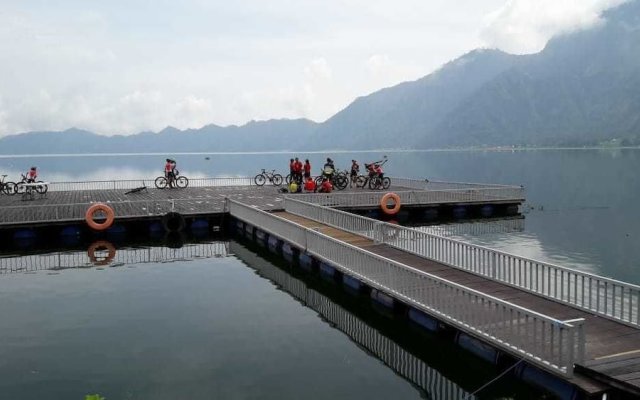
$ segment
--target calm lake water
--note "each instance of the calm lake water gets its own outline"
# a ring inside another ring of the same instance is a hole
[[[446,342],[418,333],[403,323],[391,321],[372,310],[367,301],[354,300],[327,283],[297,273],[280,260],[258,254],[257,250],[231,240],[217,257],[193,257],[169,254],[148,263],[131,256],[117,268],[94,268],[2,274],[0,282],[0,399],[82,399],[93,392],[112,399],[236,398],[442,398],[442,389],[426,390],[397,372],[388,360],[348,334],[329,315],[356,322],[374,339],[406,352],[411,362],[424,364],[452,388],[470,393],[498,374],[496,370]],[[640,212],[638,207],[640,159],[639,150],[549,150],[518,152],[418,152],[390,153],[386,171],[389,175],[442,180],[522,184],[527,190],[524,229],[508,232],[460,234],[465,240],[639,284],[640,280]],[[189,155],[86,156],[0,158],[0,171],[13,177],[35,164],[46,181],[157,177],[167,156],[176,157],[180,171],[189,177],[254,175],[262,167],[286,171],[289,154],[258,154],[236,155],[197,154]],[[479,398],[539,398],[541,394],[506,376],[480,393]],[[340,153],[331,156],[345,168],[353,157],[362,161],[380,159],[381,153]],[[317,170],[327,155],[305,153]],[[134,249],[118,248],[118,253],[135,253]]]

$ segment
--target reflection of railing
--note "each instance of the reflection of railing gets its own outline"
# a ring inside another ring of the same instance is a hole
[[[105,190],[128,190],[144,186],[150,188],[154,188],[154,179],[107,180],[101,181],[54,182],[49,183],[49,191],[74,191]],[[212,187],[235,186],[244,186],[253,185],[253,178],[245,177],[212,177],[208,178],[193,178],[189,179],[189,187]]]
[[[543,262],[534,260],[440,236],[347,213],[287,198],[285,202],[285,209],[290,213],[302,216],[362,235],[396,248],[497,281],[564,303],[602,315],[633,326],[640,326],[640,286],[635,285]],[[366,232],[353,228],[357,226],[369,226]]]
[[[372,287],[391,295],[468,333],[481,338],[499,348],[518,355],[537,365],[567,376],[572,376],[574,362],[581,359],[584,349],[584,333],[581,320],[571,323],[558,320],[435,276],[383,257],[273,215],[228,199],[230,215],[292,243],[308,253],[335,266],[347,274],[363,281]]]
[[[357,317],[335,303],[329,298],[306,286],[306,284],[267,262],[258,262],[251,260],[248,265],[257,270],[260,275],[270,280],[308,307],[316,311],[324,319],[374,355],[401,376],[428,394],[428,399],[476,399],[455,383],[445,377],[437,370],[432,368],[426,363]],[[246,261],[248,257],[257,258],[254,254],[231,242],[231,251]]]
[[[173,261],[189,259],[219,257],[225,257],[229,255],[228,242],[213,242],[209,243],[187,244],[180,248],[155,247],[118,249],[108,263],[103,262],[108,256],[107,251],[97,250],[95,254],[101,261],[97,262],[91,258],[87,251],[72,251],[43,254],[7,256],[0,257],[0,274],[18,273],[45,270],[51,270],[73,268],[84,268],[96,265],[132,264]]]

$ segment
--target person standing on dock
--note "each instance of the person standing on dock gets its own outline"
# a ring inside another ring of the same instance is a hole
[[[304,178],[307,179],[311,177],[311,165],[308,159],[305,159],[304,168],[303,166],[304,172]]]
[[[173,180],[174,176],[175,162],[167,157],[164,170],[165,174],[165,177],[167,180],[169,188],[173,188]]]
[[[296,182],[300,185],[302,184],[302,177],[303,165],[301,161],[296,157],[295,159],[294,166],[295,178]]]
[[[295,161],[292,157],[290,160],[289,168],[290,166],[290,172],[291,180],[293,180],[295,175]]]
[[[359,171],[359,165],[357,161],[352,159],[352,163],[350,171],[350,187],[354,187],[353,186],[356,182]]]

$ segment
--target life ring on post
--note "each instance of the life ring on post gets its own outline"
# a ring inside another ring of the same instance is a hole
[[[89,227],[97,231],[101,231],[109,228],[113,223],[115,218],[115,214],[112,208],[107,205],[103,203],[96,203],[88,208],[85,215],[85,220]],[[106,217],[105,221],[99,222],[94,221],[94,214],[99,211],[104,213]]]
[[[401,207],[401,199],[396,193],[390,192],[382,196],[380,203],[381,210],[388,215],[394,215],[398,213]],[[394,204],[392,208],[388,208],[388,201],[392,199]]]
[[[88,256],[92,264],[96,266],[101,266],[109,264],[115,257],[116,253],[116,250],[113,244],[108,241],[104,240],[98,240],[90,245],[87,251]],[[99,250],[106,250],[108,255],[104,258],[98,258],[95,252]]]

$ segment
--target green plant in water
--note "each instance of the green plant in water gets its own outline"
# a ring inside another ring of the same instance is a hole
[[[85,395],[85,400],[104,400],[106,399],[98,394],[94,394],[92,395]]]

